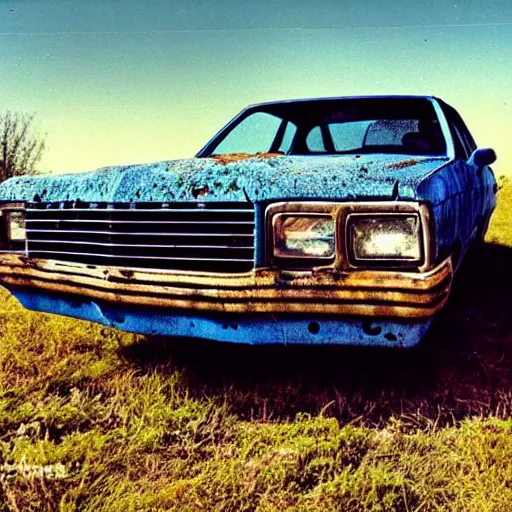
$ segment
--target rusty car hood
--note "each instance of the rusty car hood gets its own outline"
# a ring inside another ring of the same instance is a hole
[[[416,157],[404,155],[373,154],[368,155],[312,156],[250,155],[228,155],[220,157],[185,159],[138,165],[109,167],[90,172],[47,176],[13,178],[0,185],[0,200],[38,202],[67,201],[129,202],[144,201],[262,201],[288,199],[312,199],[341,200],[372,198],[386,199],[391,198],[418,200],[418,186],[425,177],[448,162],[447,157]]]

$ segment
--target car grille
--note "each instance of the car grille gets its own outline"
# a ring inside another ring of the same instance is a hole
[[[124,267],[229,273],[239,273],[251,270],[254,266],[254,209],[252,204],[237,202],[203,203],[191,202],[169,203],[32,203],[27,205],[26,220],[28,256],[35,258],[41,258],[88,264]]]

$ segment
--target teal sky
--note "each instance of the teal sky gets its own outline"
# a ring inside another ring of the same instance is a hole
[[[48,149],[42,167],[57,172],[85,170],[113,164],[144,162],[192,156],[219,128],[247,104],[284,98],[368,94],[433,94],[441,97],[460,111],[481,147],[495,147],[499,158],[494,167],[497,174],[512,173],[512,145],[509,137],[512,112],[512,2],[508,0],[452,0],[335,1],[269,0],[137,0],[0,0],[0,110],[10,109],[37,113],[40,130],[47,133]]]

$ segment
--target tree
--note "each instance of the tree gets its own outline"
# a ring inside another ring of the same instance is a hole
[[[38,172],[36,167],[40,160],[46,147],[45,138],[37,133],[34,126],[34,115],[10,111],[0,113],[0,183],[11,177],[25,175],[32,175]]]

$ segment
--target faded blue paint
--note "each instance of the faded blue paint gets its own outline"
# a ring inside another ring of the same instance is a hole
[[[343,344],[367,346],[380,346],[400,348],[413,346],[419,343],[428,331],[432,323],[432,319],[408,321],[394,321],[379,319],[363,320],[359,318],[340,317],[336,318],[311,315],[260,315],[256,316],[240,315],[225,315],[205,316],[176,313],[165,309],[151,308],[132,308],[105,302],[74,299],[61,295],[41,294],[21,288],[11,288],[10,290],[25,308],[34,310],[88,320],[129,332],[151,335],[159,335],[209,339],[217,341],[259,345],[260,344]],[[363,322],[371,322],[365,329]],[[312,326],[316,327],[318,323],[318,333]]]
[[[449,106],[431,97],[447,146],[447,156],[433,157],[385,154],[318,156],[256,156],[245,158],[196,158],[138,165],[111,167],[85,173],[54,176],[14,178],[0,184],[0,201],[55,202],[153,202],[194,201],[206,202],[225,201],[250,201],[255,203],[255,261],[257,266],[264,265],[264,211],[268,202],[288,200],[406,200],[426,203],[430,208],[434,232],[435,264],[455,252],[463,254],[475,236],[483,234],[495,205],[495,179],[489,168],[477,169],[471,162],[455,158],[454,139],[445,113]],[[13,287],[12,291],[26,308],[90,320],[131,332],[206,338],[222,341],[250,343],[328,343],[382,346],[413,346],[423,338],[433,320],[375,320],[369,328],[361,318],[320,317],[305,315],[204,316],[152,308],[132,308],[109,303],[75,299]]]
[[[480,172],[463,160],[450,161],[445,157],[414,157],[403,155],[376,154],[370,155],[252,157],[224,164],[212,158],[197,158],[139,165],[107,168],[85,173],[52,176],[12,178],[0,185],[0,201],[80,201],[89,202],[200,201],[253,201],[257,203],[287,199],[334,200],[395,199],[427,202],[432,207],[437,238],[436,262],[444,257],[458,244],[463,251],[469,242],[475,226],[485,226],[495,206],[495,198],[492,188],[495,182],[492,173],[486,168]],[[257,241],[263,230],[263,209],[256,207],[256,229]],[[259,265],[263,260],[262,244],[256,243],[256,261]]]
[[[370,198],[391,199],[397,187],[400,199],[417,199],[415,188],[422,178],[447,162],[447,157],[413,157],[406,155],[375,154],[371,155],[307,156],[282,156],[269,158],[253,157],[225,164],[219,163],[215,158],[197,158],[120,167],[112,167],[86,173],[39,177],[27,177],[13,178],[0,185],[0,200],[40,202],[68,201],[101,202],[168,201],[247,201],[268,201],[295,198],[344,200]]]
[[[256,266],[264,264],[263,242],[265,204],[269,201],[288,199],[362,200],[367,199],[392,199],[425,201],[431,206],[436,237],[436,262],[448,255],[458,242],[462,253],[467,248],[476,225],[483,224],[494,208],[495,198],[491,191],[495,179],[487,168],[480,172],[462,160],[450,161],[446,158],[411,157],[379,154],[356,156],[308,157],[299,156],[264,158],[255,157],[225,164],[209,158],[200,158],[124,167],[113,167],[87,173],[35,178],[14,178],[0,185],[0,200],[15,201],[97,201],[112,202],[139,201],[198,201],[255,200]],[[90,320],[131,332],[206,338],[222,341],[250,343],[329,343],[380,346],[413,346],[423,338],[432,320],[379,321],[376,335],[366,334],[361,318],[319,318],[311,316],[263,315],[240,317],[209,317],[148,308],[132,309],[105,303],[83,302],[13,288],[15,295],[26,308]],[[313,335],[308,328],[311,322],[318,322],[321,331]]]
[[[460,255],[465,253],[474,236],[483,236],[496,203],[494,188],[496,182],[493,174],[487,166],[479,170],[462,159],[459,159],[441,168],[436,172],[424,178],[417,186],[416,194],[418,199],[431,204],[435,228],[436,240],[436,261],[440,260],[456,250]]]

